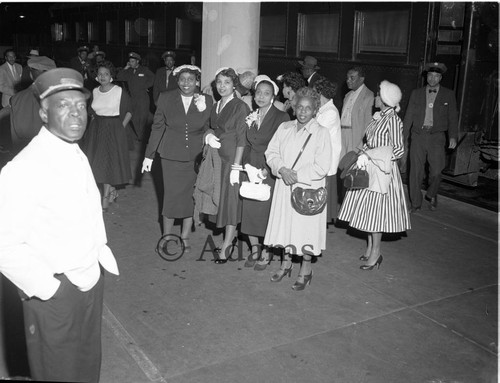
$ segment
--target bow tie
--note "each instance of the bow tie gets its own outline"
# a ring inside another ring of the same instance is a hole
[[[437,90],[433,89],[435,90],[431,89],[429,89],[428,92],[431,93],[437,93]]]

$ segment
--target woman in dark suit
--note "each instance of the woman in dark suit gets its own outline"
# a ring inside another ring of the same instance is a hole
[[[216,220],[216,227],[226,229],[223,243],[218,250],[219,258],[213,261],[217,264],[225,264],[230,256],[234,247],[231,245],[235,235],[236,227],[241,221],[241,201],[239,197],[239,174],[243,152],[246,144],[246,131],[247,127],[245,120],[250,110],[247,104],[236,96],[235,90],[239,83],[239,78],[234,69],[225,67],[218,70],[215,76],[216,89],[221,98],[213,108],[210,118],[210,128],[205,137],[205,143],[218,150],[221,161],[221,183],[220,200]]]
[[[268,76],[261,75],[256,77],[254,102],[259,107],[247,117],[248,128],[246,132],[247,142],[243,157],[243,163],[247,170],[248,164],[259,170],[257,176],[263,178],[263,182],[271,187],[271,194],[274,187],[275,179],[266,161],[264,154],[272,137],[281,123],[290,120],[287,113],[279,110],[272,104],[280,89]],[[251,247],[251,253],[245,263],[245,267],[252,267],[256,270],[264,270],[269,262],[269,256],[266,248],[262,248],[262,241],[266,231],[271,204],[271,199],[267,201],[258,201],[243,198],[242,205],[242,211],[241,232],[247,234]],[[249,174],[250,182],[252,177]],[[258,258],[259,262],[255,264]]]
[[[194,208],[193,193],[197,175],[195,171],[195,160],[202,151],[203,137],[205,131],[208,127],[211,110],[213,103],[211,96],[196,93],[202,72],[198,67],[190,65],[184,65],[174,69],[174,75],[177,79],[178,89],[162,92],[159,97],[144,161],[142,171],[150,171],[155,154],[159,154],[161,158],[164,183],[163,218],[163,234],[171,234],[175,218],[182,218],[183,222],[181,234],[186,250],[191,249],[188,241],[192,226]]]

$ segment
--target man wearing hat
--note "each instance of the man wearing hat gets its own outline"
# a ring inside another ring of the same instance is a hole
[[[130,52],[128,56],[127,66],[117,73],[117,80],[127,82],[128,88],[132,101],[132,121],[137,139],[140,142],[145,139],[146,129],[150,112],[150,99],[148,91],[153,85],[155,76],[147,67],[140,65],[141,56],[135,52]]]
[[[177,88],[177,82],[173,74],[175,67],[175,60],[176,54],[172,51],[165,51],[162,55],[162,59],[164,60],[165,66],[158,69],[155,75],[154,83],[153,88],[153,98],[156,106],[158,99],[161,92],[168,90],[172,90]]]
[[[0,272],[18,287],[23,306],[28,359],[32,379],[38,381],[95,382],[99,380],[101,360],[101,327],[103,303],[103,270],[119,275],[116,260],[108,247],[102,213],[100,194],[87,159],[77,143],[84,134],[87,123],[87,99],[91,93],[84,87],[82,74],[70,68],[56,68],[43,73],[32,83],[33,91],[40,101],[40,116],[44,124],[39,134],[0,172]]]
[[[16,90],[16,85],[21,81],[22,71],[22,66],[16,62],[16,52],[12,49],[7,49],[4,54],[5,63],[0,66],[0,93],[2,93],[2,107],[6,107],[9,106],[9,101],[11,97],[15,94]]]
[[[303,76],[306,80],[309,87],[312,88],[316,80],[320,77],[317,71],[321,68],[317,64],[317,59],[311,56],[305,56],[303,62],[302,60],[298,61],[298,62],[301,67],[301,72]]]
[[[454,91],[439,85],[443,75],[447,69],[443,63],[427,63],[424,68],[424,74],[426,74],[426,86],[413,90],[410,97],[404,120],[404,135],[406,148],[408,145],[408,138],[411,137],[409,150],[410,156],[409,191],[412,212],[418,211],[422,204],[422,195],[421,188],[425,175],[425,166],[427,161],[429,168],[428,186],[425,197],[431,210],[435,210],[437,206],[437,195],[441,179],[441,173],[445,166],[445,148],[448,137],[448,149],[456,149],[458,134],[458,115]]]
[[[33,89],[30,85],[40,75],[46,71],[56,68],[55,62],[46,56],[31,56],[26,64],[29,69],[29,75],[30,83],[26,83],[26,87],[11,98],[11,106],[10,123],[12,142],[12,151],[16,153],[25,147],[39,132],[43,124],[42,120],[39,113],[40,105],[38,98],[34,97]]]
[[[81,73],[85,81],[89,79],[90,60],[88,58],[89,49],[87,45],[83,45],[77,48],[77,56],[72,58],[70,61],[70,67]]]

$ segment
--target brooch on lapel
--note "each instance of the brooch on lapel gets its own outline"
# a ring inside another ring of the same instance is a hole
[[[258,117],[258,110],[256,110],[252,112],[245,118],[245,121],[246,123],[249,128],[257,121]]]
[[[203,112],[206,108],[206,104],[205,97],[204,95],[196,94],[194,94],[194,102],[199,112]]]

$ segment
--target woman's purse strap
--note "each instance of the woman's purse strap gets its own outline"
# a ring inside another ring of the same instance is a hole
[[[292,170],[296,164],[301,156],[308,142],[312,135],[312,133],[310,133],[301,149],[294,163],[291,168]]]

